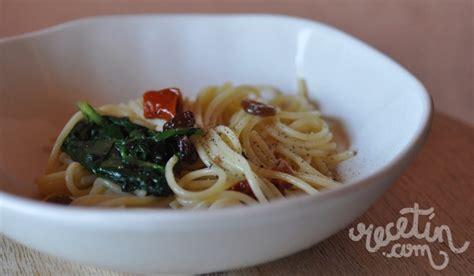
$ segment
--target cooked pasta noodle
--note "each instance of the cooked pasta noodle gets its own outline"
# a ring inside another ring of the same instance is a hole
[[[299,84],[299,92],[294,95],[285,95],[277,90],[267,86],[254,86],[246,85],[234,86],[230,83],[204,88],[198,95],[195,101],[184,99],[184,109],[192,111],[196,119],[196,124],[204,130],[205,135],[191,135],[191,140],[196,149],[199,159],[195,164],[179,166],[180,160],[176,155],[167,160],[164,175],[173,195],[166,197],[149,196],[145,191],[138,190],[133,193],[123,192],[120,186],[108,180],[94,175],[61,151],[61,146],[73,127],[84,118],[81,112],[74,114],[58,136],[47,164],[46,174],[36,179],[41,194],[47,198],[57,195],[69,195],[72,200],[71,205],[111,207],[164,207],[194,209],[208,208],[212,209],[240,205],[250,205],[278,200],[300,194],[313,194],[342,185],[334,177],[336,168],[339,163],[353,156],[355,152],[347,150],[339,153],[328,124],[307,97],[306,85],[302,80]],[[124,104],[103,106],[98,108],[99,114],[118,117],[128,117],[132,122],[148,128],[161,130],[165,121],[158,119],[146,119],[143,115],[143,103],[140,98]],[[247,98],[273,107],[276,111],[273,116],[256,116],[245,111],[240,103]],[[245,192],[234,187],[239,183],[248,187],[251,192]],[[278,165],[285,165],[286,169],[279,169]]]

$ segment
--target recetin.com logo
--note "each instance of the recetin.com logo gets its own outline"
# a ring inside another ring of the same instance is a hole
[[[432,231],[430,221],[435,215],[433,207],[426,209],[419,209],[418,203],[415,203],[413,208],[409,207],[400,210],[401,217],[397,219],[396,223],[392,222],[388,223],[385,227],[381,226],[375,227],[371,223],[368,227],[363,223],[357,224],[357,235],[354,228],[349,229],[349,237],[354,241],[360,241],[365,237],[365,242],[366,248],[369,252],[374,253],[387,246],[394,241],[398,241],[401,239],[416,238],[420,240],[424,240],[428,243],[432,243],[436,242],[441,243],[447,241],[449,248],[453,253],[458,254],[465,252],[469,246],[470,242],[466,240],[461,247],[455,246],[450,228],[446,225],[435,226]],[[393,243],[389,251],[382,252],[382,255],[388,258],[398,258],[416,256],[426,256],[434,269],[439,270],[446,268],[449,262],[449,255],[441,249],[438,253],[442,260],[441,264],[434,261],[431,249],[428,244]],[[420,216],[429,216],[427,221],[422,232],[419,231],[419,220]],[[402,215],[411,214],[413,215],[411,228],[409,228],[409,219]]]

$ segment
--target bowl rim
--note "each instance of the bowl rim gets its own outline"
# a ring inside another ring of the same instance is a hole
[[[107,218],[107,223],[96,224],[97,226],[104,225],[110,226],[110,223],[123,224],[124,218],[128,221],[141,220],[143,216],[152,221],[206,221],[222,218],[239,219],[248,217],[249,212],[256,216],[260,214],[307,205],[310,201],[320,201],[329,200],[344,194],[355,192],[373,184],[373,180],[380,178],[401,164],[409,155],[419,150],[426,137],[431,124],[433,109],[433,100],[421,82],[405,68],[386,55],[368,44],[353,36],[332,26],[313,20],[280,14],[246,13],[201,14],[195,13],[146,13],[144,14],[129,14],[105,15],[86,17],[65,22],[39,30],[22,34],[0,38],[0,45],[10,42],[37,37],[65,30],[71,27],[102,21],[132,18],[140,18],[153,17],[174,19],[179,18],[266,18],[276,20],[292,21],[307,27],[323,28],[335,35],[342,35],[345,39],[349,39],[370,49],[375,55],[396,67],[415,83],[419,87],[415,91],[421,99],[423,108],[420,122],[406,146],[396,154],[394,158],[372,173],[356,181],[313,195],[304,195],[284,200],[280,200],[264,204],[258,204],[250,206],[209,210],[205,209],[187,210],[140,208],[123,209],[109,208],[72,207],[46,203],[38,200],[16,195],[0,190],[0,213],[7,209],[40,217],[46,216],[52,219],[61,220],[68,218],[73,221],[103,221]]]

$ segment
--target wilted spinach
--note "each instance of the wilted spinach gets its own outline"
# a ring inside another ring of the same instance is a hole
[[[107,116],[103,116],[96,112],[92,106],[85,102],[80,102],[78,105],[85,118],[76,124],[66,138],[61,149],[75,161],[94,174],[119,184],[123,192],[133,192],[137,190],[146,191],[148,195],[167,196],[172,192],[167,184],[164,173],[164,164],[175,154],[183,160],[193,160],[190,156],[196,156],[194,147],[182,147],[182,141],[189,141],[187,137],[202,131],[198,128],[185,128],[169,129],[162,132],[155,131],[131,122],[128,118],[122,118]]]

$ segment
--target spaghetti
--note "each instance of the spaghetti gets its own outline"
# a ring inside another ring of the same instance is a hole
[[[341,185],[335,178],[335,171],[338,164],[354,155],[354,151],[347,150],[339,152],[328,124],[308,99],[305,83],[301,81],[297,95],[285,95],[272,87],[243,85],[237,86],[227,83],[221,86],[211,86],[201,90],[195,101],[183,100],[182,109],[194,113],[196,125],[204,130],[204,135],[194,135],[189,137],[197,152],[198,160],[191,164],[184,164],[177,155],[171,156],[166,162],[164,168],[164,176],[172,194],[168,196],[155,196],[140,190],[125,193],[121,186],[106,178],[96,175],[66,154],[61,149],[66,138],[77,123],[85,119],[81,111],[72,116],[57,138],[49,158],[45,174],[36,180],[40,192],[47,201],[59,201],[65,197],[69,198],[70,205],[111,207],[164,207],[193,209],[206,208],[214,209],[238,205],[249,205],[277,200],[303,194],[312,194]],[[142,98],[124,104],[103,106],[97,109],[102,116],[126,117],[135,124],[151,129],[161,131],[166,120],[145,118]]]

